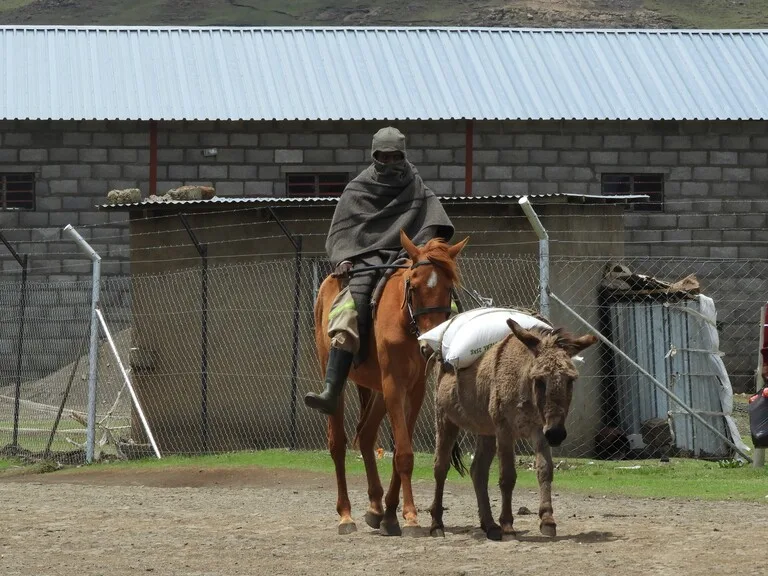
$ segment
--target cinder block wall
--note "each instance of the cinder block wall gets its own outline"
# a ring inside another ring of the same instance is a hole
[[[665,173],[665,212],[659,213],[630,212],[626,216],[627,256],[729,259],[768,259],[766,220],[768,209],[768,122],[547,122],[476,122],[474,136],[473,194],[481,195],[504,194],[600,193],[600,174],[609,171]],[[90,264],[73,245],[60,239],[60,229],[71,222],[104,258],[102,268],[105,276],[129,274],[126,216],[123,212],[97,210],[94,206],[105,202],[108,189],[138,186],[146,196],[149,188],[149,125],[145,122],[70,122],[0,121],[0,171],[30,171],[36,173],[37,210],[28,212],[0,212],[0,228],[20,253],[30,254],[30,278],[64,282],[89,279]],[[158,193],[182,184],[202,183],[215,186],[221,196],[284,196],[286,174],[292,171],[329,171],[355,174],[369,164],[371,136],[384,122],[160,122],[158,142]],[[754,358],[737,337],[756,326],[757,313],[746,300],[765,299],[763,279],[768,273],[759,262],[742,266],[708,262],[702,283],[708,293],[733,295],[735,289],[745,296],[718,302],[721,318],[729,322],[723,334],[723,350],[733,358],[742,355],[731,368],[741,387],[747,386]],[[406,134],[410,157],[428,184],[440,195],[464,194],[465,122],[394,122]],[[0,258],[4,280],[14,278],[20,267],[3,252]],[[674,261],[663,271],[675,279],[689,273],[694,266]],[[11,324],[3,324],[1,340],[16,334]],[[216,147],[217,156],[203,157],[202,150]]]

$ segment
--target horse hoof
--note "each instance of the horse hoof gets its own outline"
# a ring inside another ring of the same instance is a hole
[[[343,522],[338,525],[338,535],[348,535],[357,531],[356,523],[352,522]]]
[[[401,536],[402,534],[401,528],[397,520],[388,521],[385,517],[380,524],[379,529],[381,535],[386,536]]]
[[[548,523],[542,523],[540,526],[540,530],[543,535],[552,538],[556,537],[556,526],[553,522],[552,524]]]
[[[508,535],[515,536],[516,532],[515,531],[512,523],[502,523],[501,526],[502,531],[504,535]]]
[[[422,528],[418,525],[405,525],[402,530],[402,535],[406,537],[420,537],[424,534]]]
[[[502,541],[502,529],[498,526],[492,526],[486,530],[487,539],[495,541]]]
[[[444,527],[434,527],[430,529],[430,535],[433,537],[445,537]]]
[[[383,518],[383,514],[377,514],[371,511],[367,511],[364,517],[365,522],[368,526],[374,529],[379,529]]]

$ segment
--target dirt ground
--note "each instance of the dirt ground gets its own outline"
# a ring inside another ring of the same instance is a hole
[[[351,478],[350,486],[358,532],[342,537],[336,533],[335,484],[329,475],[248,468],[209,470],[149,470],[127,473],[106,469],[75,475],[65,471],[50,474],[0,479],[0,572],[3,576],[164,574],[185,575],[303,575],[408,574],[429,575],[558,574],[593,576],[602,575],[765,574],[765,529],[768,524],[768,506],[745,503],[603,498],[557,492],[554,502],[559,535],[553,541],[540,537],[536,515],[518,515],[515,519],[518,536],[502,542],[488,542],[478,528],[474,495],[469,485],[447,484],[446,538],[382,537],[361,520],[367,500],[363,478]],[[415,485],[422,525],[429,526],[430,481]],[[521,489],[514,498],[514,510],[521,506],[537,510],[537,493]]]

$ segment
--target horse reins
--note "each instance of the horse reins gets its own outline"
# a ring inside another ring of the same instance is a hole
[[[410,317],[409,328],[410,332],[419,337],[421,334],[416,321],[416,317],[427,314],[442,312],[450,316],[452,309],[450,305],[446,307],[442,306],[433,306],[421,308],[414,310],[412,303],[412,289],[410,283],[410,277],[405,279],[404,296],[404,302],[406,306]],[[373,265],[354,268],[347,272],[350,276],[354,274],[376,270],[397,268],[402,269],[414,269],[426,265],[436,266],[429,260],[417,261],[411,265]],[[453,295],[453,288],[451,291]]]

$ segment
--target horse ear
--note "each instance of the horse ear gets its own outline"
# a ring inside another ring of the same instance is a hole
[[[597,342],[599,340],[595,335],[588,334],[578,338],[574,340],[565,347],[570,356],[574,356]]]
[[[401,229],[400,234],[400,239],[402,247],[404,248],[411,260],[415,261],[419,251],[415,245],[407,235],[403,229]]]
[[[465,247],[469,240],[469,236],[460,242],[449,247],[448,252],[449,256],[454,260]]]
[[[523,328],[511,318],[507,319],[507,323],[515,336],[534,353],[535,353],[541,341],[535,334]]]

